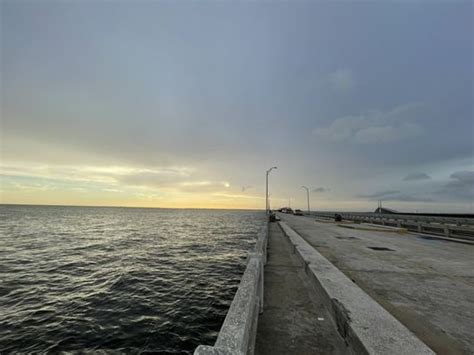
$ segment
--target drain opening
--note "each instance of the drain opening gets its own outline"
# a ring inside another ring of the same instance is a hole
[[[417,238],[428,240],[433,240],[445,242],[445,240],[434,237],[426,236],[420,236]]]
[[[350,237],[336,236],[335,238],[343,240],[353,240],[358,239],[360,238],[354,237]]]
[[[389,248],[383,247],[367,247],[370,249],[377,251],[394,251],[394,250]]]

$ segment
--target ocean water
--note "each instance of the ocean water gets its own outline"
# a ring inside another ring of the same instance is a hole
[[[264,213],[255,211],[199,210],[31,206],[0,205],[0,353],[19,352],[73,352],[96,351],[134,353],[144,352],[181,354],[190,353],[200,344],[213,344],[232,300],[245,267],[246,254],[255,242],[256,234],[264,220]]]

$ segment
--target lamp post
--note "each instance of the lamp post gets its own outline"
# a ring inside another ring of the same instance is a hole
[[[310,201],[309,192],[309,188],[305,186],[302,186],[302,188],[304,188],[306,190],[307,194],[307,205],[308,215],[310,212]]]
[[[268,214],[269,210],[268,193],[268,178],[269,174],[273,169],[277,169],[277,167],[275,166],[273,167],[272,167],[266,171],[266,214]]]

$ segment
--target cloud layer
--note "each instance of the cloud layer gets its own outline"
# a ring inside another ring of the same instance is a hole
[[[358,197],[365,198],[373,199],[385,197],[389,195],[392,195],[400,193],[400,191],[396,190],[387,190],[385,191],[381,191],[373,193],[367,194],[362,194],[358,195]]]
[[[327,192],[331,190],[330,189],[325,187],[320,187],[313,189],[312,192],[319,193]]]
[[[328,127],[314,128],[313,133],[317,138],[329,142],[335,142],[352,141],[358,143],[364,144],[387,143],[400,141],[414,138],[422,134],[423,130],[420,125],[409,121],[414,118],[416,114],[420,112],[420,105],[411,104],[399,106],[389,111],[384,112],[377,110],[373,110],[363,115],[342,117],[334,120]]]
[[[427,180],[432,178],[428,175],[429,174],[424,173],[411,173],[409,174],[402,179],[405,181],[412,181]]]
[[[332,88],[337,91],[344,92],[352,90],[355,86],[355,82],[354,75],[352,71],[348,69],[339,69],[329,75],[329,82]]]
[[[454,199],[467,200],[472,202],[474,199],[474,171],[459,171],[451,174],[450,177],[450,181],[441,188],[438,192],[440,194]]]
[[[380,6],[372,2],[219,2],[93,2],[31,2],[2,1],[1,46],[1,148],[2,180],[0,201],[11,203],[43,203],[189,207],[264,208],[265,170],[277,164],[269,179],[273,205],[290,203],[301,208],[306,205],[306,195],[300,185],[319,187],[310,195],[314,209],[351,208],[373,210],[375,198],[398,199],[402,209],[418,205],[439,209],[471,210],[469,172],[473,170],[473,76],[472,5],[467,2],[435,2],[423,6],[410,2],[397,2],[390,6]],[[422,199],[435,199],[431,205]]]

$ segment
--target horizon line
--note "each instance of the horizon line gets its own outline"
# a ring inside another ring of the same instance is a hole
[[[205,207],[168,207],[134,206],[124,206],[102,205],[78,205],[70,204],[72,205],[56,204],[49,204],[15,203],[6,203],[0,202],[0,206],[27,206],[50,207],[80,207],[103,208],[130,208],[153,209],[196,209],[219,210],[238,210],[265,211],[264,207],[260,209],[250,208],[227,208]]]

